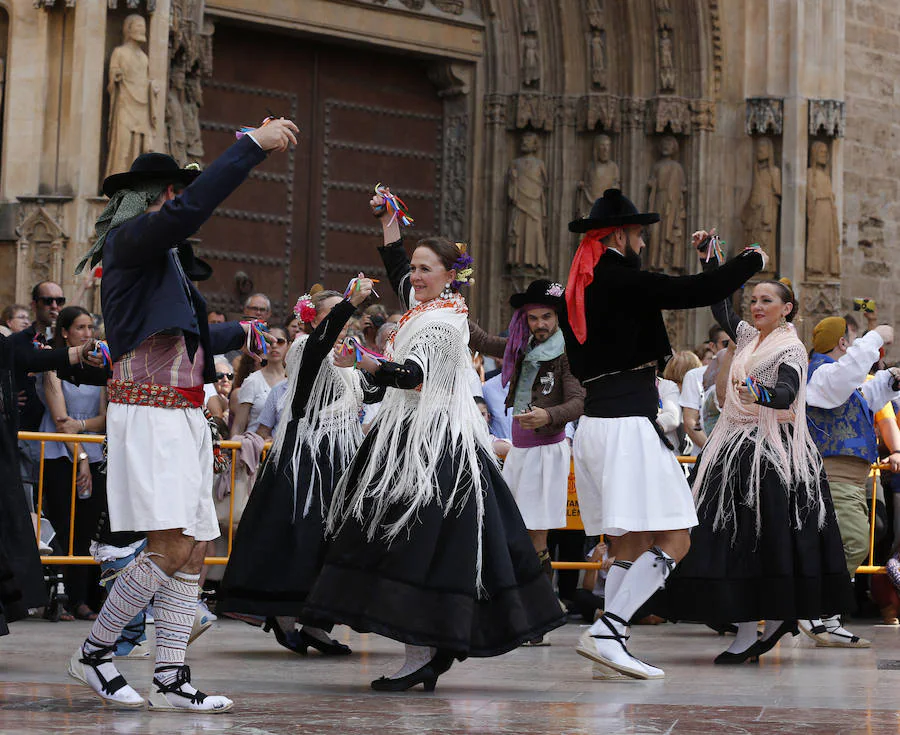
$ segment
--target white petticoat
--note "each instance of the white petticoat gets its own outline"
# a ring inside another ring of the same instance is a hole
[[[664,445],[646,417],[599,418],[582,416],[575,434],[574,445],[575,481],[582,521],[588,535],[608,534],[616,536],[635,531],[662,531],[692,528],[698,523],[692,495],[683,471],[673,452]]]
[[[514,497],[527,529],[532,530],[543,530],[565,528],[569,476],[571,461],[571,450],[566,439],[552,444],[527,448],[511,448],[504,462],[502,474]]]
[[[211,431],[201,409],[173,409],[110,403],[107,412],[108,453],[107,458],[107,493],[111,531],[145,531],[179,529],[200,542],[218,538],[219,532],[212,492],[213,478]]]

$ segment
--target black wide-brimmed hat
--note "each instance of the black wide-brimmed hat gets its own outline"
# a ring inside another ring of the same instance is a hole
[[[132,164],[129,171],[111,175],[104,180],[102,189],[104,194],[111,197],[120,190],[130,188],[138,184],[157,181],[161,182],[189,184],[202,172],[197,164],[189,164],[189,168],[181,168],[171,156],[161,153],[152,152],[139,155]]]
[[[622,227],[632,225],[646,225],[658,222],[660,218],[659,213],[640,213],[633,203],[618,189],[607,189],[600,198],[595,201],[588,216],[569,222],[569,232],[584,233],[592,230],[613,227]]]
[[[561,284],[545,279],[538,279],[531,282],[525,291],[513,294],[510,298],[509,302],[513,309],[518,309],[528,304],[541,304],[557,309],[563,304],[565,296],[564,288]]]
[[[178,247],[178,257],[185,273],[189,280],[194,281],[204,281],[209,279],[213,273],[212,267],[205,261],[197,257],[194,252],[192,245],[188,242],[183,242]]]

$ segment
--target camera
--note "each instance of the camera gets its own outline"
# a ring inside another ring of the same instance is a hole
[[[853,298],[853,307],[854,311],[862,311],[868,313],[874,313],[876,309],[876,303],[874,299],[862,298]]]

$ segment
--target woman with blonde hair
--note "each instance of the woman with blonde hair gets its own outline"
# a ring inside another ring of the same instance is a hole
[[[701,361],[693,351],[684,350],[675,352],[672,358],[667,364],[662,377],[677,384],[680,392],[684,378],[688,371],[702,366]]]

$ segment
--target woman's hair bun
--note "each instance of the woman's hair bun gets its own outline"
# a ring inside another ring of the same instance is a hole
[[[779,279],[779,283],[783,284],[784,285],[792,291],[793,291],[793,286],[792,282],[789,278],[785,277],[783,277]]]

